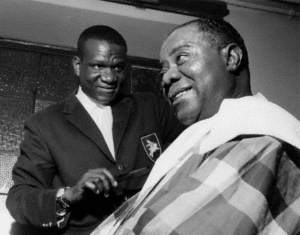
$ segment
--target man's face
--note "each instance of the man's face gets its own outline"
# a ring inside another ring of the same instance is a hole
[[[126,55],[125,49],[122,46],[110,43],[106,41],[94,39],[89,39],[85,42],[84,46],[82,58],[77,58],[77,64],[75,61],[74,69],[76,74],[79,78],[82,89],[86,94],[97,101],[103,105],[109,105],[115,98],[120,88],[121,83],[125,77]]]
[[[190,25],[183,28],[179,28],[170,35],[162,45],[160,56],[163,67],[162,70],[163,75],[162,79],[162,83],[165,89],[167,95],[173,105],[178,119],[185,125],[190,125],[197,121],[210,117],[218,111],[220,104],[225,97],[229,97],[233,89],[233,79],[226,70],[226,66],[225,59],[221,52],[209,45],[203,36],[203,33],[199,33],[195,26]]]

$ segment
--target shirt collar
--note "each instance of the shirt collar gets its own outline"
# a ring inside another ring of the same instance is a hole
[[[102,109],[103,110],[107,107],[111,107],[109,106],[104,106],[98,103],[93,99],[84,93],[81,87],[82,86],[79,86],[78,91],[76,95],[76,97],[79,101],[89,113],[93,111],[98,108]]]

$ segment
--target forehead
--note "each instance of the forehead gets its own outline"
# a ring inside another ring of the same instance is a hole
[[[86,40],[84,44],[84,54],[87,55],[93,55],[100,54],[109,56],[110,55],[125,56],[126,52],[125,53],[125,49],[123,46],[104,40],[95,39],[91,38],[91,39]]]
[[[179,48],[186,45],[192,45],[209,44],[204,42],[206,42],[206,40],[202,40],[200,39],[204,39],[204,34],[203,32],[199,32],[196,26],[192,25],[190,25],[177,29],[170,34],[167,38],[162,45],[160,54],[161,58],[163,58],[169,55],[177,48]]]

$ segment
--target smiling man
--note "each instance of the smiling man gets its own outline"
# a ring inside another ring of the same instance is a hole
[[[161,60],[163,67],[162,71],[164,75],[163,80],[166,92],[176,110],[178,118],[188,126],[195,122],[210,117],[215,114],[218,110],[222,101],[226,98],[235,98],[251,94],[248,64],[248,56],[242,39],[237,35],[231,42],[229,37],[224,33],[218,32],[216,27],[200,33],[196,22],[195,23],[180,27],[172,32],[166,41],[163,43],[161,51]],[[219,33],[218,37],[213,38],[214,33]],[[228,34],[235,32],[231,30]]]
[[[162,65],[162,81],[166,95],[174,107],[176,115],[181,122],[189,126],[170,146],[161,156],[155,164],[141,192],[126,203],[95,230],[93,235],[129,235],[145,234],[175,235],[199,234],[203,235],[264,234],[298,234],[300,230],[300,172],[299,168],[300,148],[300,121],[278,106],[268,101],[260,94],[252,95],[250,89],[250,77],[247,52],[244,42],[239,33],[228,23],[223,20],[203,17],[175,28],[163,43],[160,54]]]
[[[25,124],[25,138],[20,147],[21,153],[13,169],[14,186],[9,191],[7,202],[7,207],[18,224],[32,225],[30,232],[26,225],[20,234],[45,234],[49,232],[57,234],[88,234],[108,215],[128,197],[140,190],[154,162],[163,150],[166,145],[173,141],[184,127],[178,122],[168,102],[153,94],[147,93],[138,93],[131,95],[125,95],[120,92],[120,87],[126,75],[127,59],[127,46],[123,37],[115,30],[107,26],[93,26],[83,31],[79,38],[77,55],[73,59],[74,72],[78,76],[80,83],[77,93],[70,96],[62,102],[52,106],[32,116]]]

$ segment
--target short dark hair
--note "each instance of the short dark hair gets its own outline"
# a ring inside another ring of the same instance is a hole
[[[126,54],[127,50],[127,45],[125,40],[121,34],[114,29],[108,26],[104,25],[95,25],[86,29],[81,33],[77,42],[77,53],[79,57],[82,57],[84,52],[84,46],[85,42],[89,39],[96,39],[105,41],[124,47],[125,51]]]
[[[171,33],[180,28],[190,25],[195,25],[199,32],[207,33],[206,37],[207,41],[211,46],[216,48],[221,49],[231,43],[235,43],[241,48],[243,55],[241,63],[237,72],[247,69],[249,73],[249,62],[247,49],[243,39],[236,29],[232,25],[221,18],[209,17],[204,16],[197,19],[185,23],[174,28]]]

